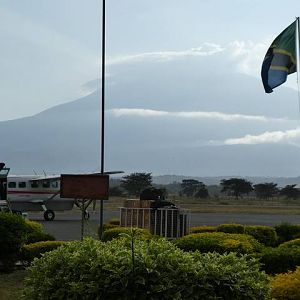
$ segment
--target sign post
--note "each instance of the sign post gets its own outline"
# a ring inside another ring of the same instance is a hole
[[[103,175],[105,174],[97,175],[96,174],[90,175],[83,175],[75,174],[77,175],[69,174],[61,174],[61,183],[60,198],[72,198],[76,201],[82,212],[81,217],[81,240],[83,239],[84,231],[84,222],[86,210],[90,204],[94,200],[98,200],[103,201],[103,199],[108,199],[109,183],[109,175]],[[101,234],[101,228],[99,228]]]

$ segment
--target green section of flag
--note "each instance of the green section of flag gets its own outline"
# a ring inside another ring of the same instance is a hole
[[[273,47],[273,53],[276,54],[280,54],[289,56],[293,64],[296,64],[295,34],[296,28],[296,21],[295,21],[289,26],[279,35],[277,37],[273,42],[271,46],[272,49]]]

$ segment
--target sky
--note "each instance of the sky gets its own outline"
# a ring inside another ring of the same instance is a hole
[[[277,0],[185,0],[109,0],[107,4],[107,84],[113,83],[111,68],[115,65],[122,66],[124,72],[130,67],[132,62],[166,60],[176,56],[186,60],[190,56],[194,56],[225,51],[230,63],[228,67],[249,75],[259,78],[262,59],[271,41],[300,14],[300,1],[288,0],[284,2]],[[101,32],[101,1],[91,0],[86,1],[80,0],[0,0],[0,40],[2,41],[0,49],[0,80],[1,84],[0,95],[1,102],[0,121],[30,116],[55,105],[67,102],[83,96],[98,88],[100,84]],[[209,66],[199,66],[199,68],[207,68],[206,72],[217,72],[218,64]],[[295,87],[295,76],[290,78],[287,86]],[[175,94],[178,87],[172,87]]]

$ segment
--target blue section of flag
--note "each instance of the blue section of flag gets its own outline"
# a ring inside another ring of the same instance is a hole
[[[277,61],[277,64],[279,61],[283,61],[282,56],[282,54],[275,54],[274,55],[272,47],[271,49],[270,47],[267,53],[262,66],[261,75],[264,87],[266,93],[270,93],[273,92],[273,88],[274,88],[284,83],[287,79],[288,73],[289,75],[289,71],[288,69],[284,70],[286,64],[279,65],[278,63],[276,67],[279,69],[272,69],[272,62]],[[279,70],[281,66],[282,70]],[[288,58],[287,55],[286,58]]]

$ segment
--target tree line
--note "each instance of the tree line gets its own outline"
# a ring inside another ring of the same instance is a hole
[[[237,198],[237,199],[246,196],[254,196],[261,199],[270,199],[276,197],[285,197],[291,199],[297,199],[300,195],[300,190],[298,189],[296,184],[288,185],[284,187],[280,188],[276,183],[268,182],[255,184],[243,178],[231,178],[229,179],[222,179],[219,185],[221,194]],[[110,195],[113,196],[141,196],[144,192],[144,197],[151,197],[151,195],[156,195],[157,197],[164,198],[167,194],[167,186],[157,185],[153,184],[151,173],[132,173],[121,178],[119,186],[115,186],[110,189]],[[177,183],[179,192],[177,193],[181,196],[200,198],[207,198],[211,196],[208,189],[208,186],[202,182],[194,179],[184,179],[181,183]]]

